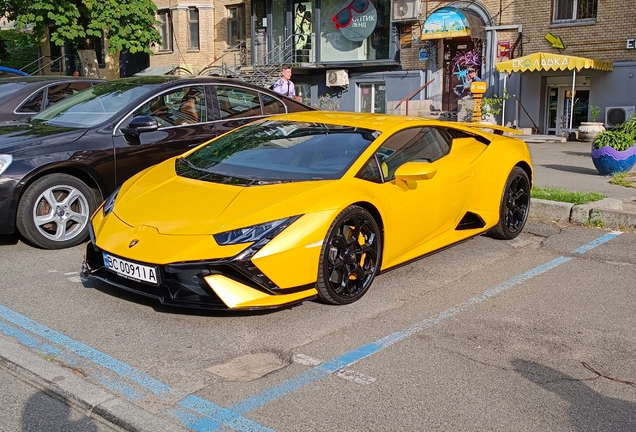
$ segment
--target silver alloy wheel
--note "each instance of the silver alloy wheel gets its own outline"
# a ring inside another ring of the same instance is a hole
[[[72,239],[81,233],[89,221],[90,211],[88,200],[80,190],[68,185],[57,185],[47,189],[37,197],[32,214],[34,224],[40,234],[46,238],[55,241],[63,241]]]

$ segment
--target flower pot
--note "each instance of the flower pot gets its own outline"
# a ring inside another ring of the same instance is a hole
[[[582,122],[578,128],[578,140],[586,142],[592,142],[597,135],[601,132],[605,130],[604,124],[599,122]]]
[[[626,150],[622,151],[615,150],[614,148],[607,146],[598,149],[592,148],[592,160],[599,173],[603,175],[611,175],[616,173],[629,172],[636,163],[636,144]]]

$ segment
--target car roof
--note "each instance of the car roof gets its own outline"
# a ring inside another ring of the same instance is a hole
[[[431,126],[456,126],[456,122],[452,125],[447,122],[426,119],[419,117],[373,113],[321,111],[313,111],[309,112],[299,112],[279,115],[269,118],[272,120],[282,120],[316,122],[320,122],[328,124],[337,125],[348,126],[381,131],[386,131],[398,126],[408,126],[408,122],[414,125],[423,125],[427,124]]]
[[[254,85],[238,79],[217,76],[197,75],[146,75],[142,76],[137,76],[122,78],[111,81],[112,82],[129,83],[143,85],[164,85],[169,88],[173,85],[183,85],[184,83],[199,84],[228,84],[239,85],[262,91],[264,87]]]
[[[85,77],[61,76],[20,76],[16,77],[10,77],[0,78],[0,83],[16,82],[21,83],[30,84],[34,83],[45,84],[62,82],[77,81],[105,82],[107,81],[104,79]]]

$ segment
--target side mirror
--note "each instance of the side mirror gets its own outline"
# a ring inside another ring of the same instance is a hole
[[[429,162],[425,162],[411,161],[413,162],[408,162],[398,167],[395,173],[395,178],[406,182],[418,180],[427,180],[433,178],[437,171],[435,164]]]
[[[120,128],[120,129],[124,134],[133,136],[137,136],[141,133],[146,132],[156,131],[159,126],[157,121],[154,117],[148,116],[139,116],[132,119],[132,121],[127,125],[129,126]]]

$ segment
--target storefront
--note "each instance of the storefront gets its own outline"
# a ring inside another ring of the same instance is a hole
[[[458,100],[467,96],[467,71],[470,66],[477,67],[477,75],[482,76],[493,67],[483,63],[487,54],[485,23],[489,18],[488,12],[472,2],[452,2],[457,7],[446,7],[431,11],[423,25],[417,26],[415,46],[424,48],[432,54],[423,61],[404,68],[400,56],[400,30],[405,22],[421,22],[420,7],[417,1],[399,3],[389,0],[272,0],[254,1],[252,7],[252,58],[255,66],[288,63],[293,64],[293,80],[305,102],[317,105],[326,97],[337,100],[338,110],[387,113],[389,101],[398,101],[414,92],[430,80],[434,81],[430,87],[413,96],[413,99],[432,99],[437,111],[458,111]],[[410,21],[404,19],[404,14],[412,14]]]

